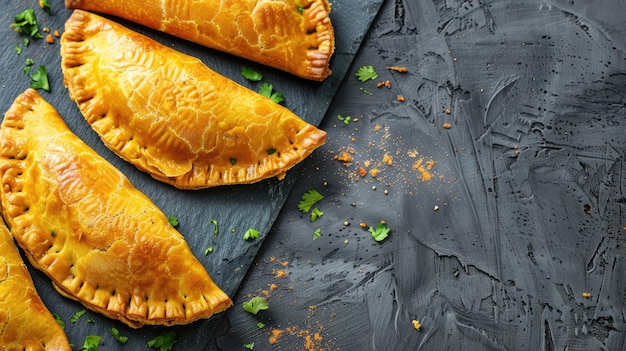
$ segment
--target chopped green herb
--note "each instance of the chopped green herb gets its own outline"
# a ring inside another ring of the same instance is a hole
[[[75,323],[88,311],[84,309],[85,310],[81,310],[75,313],[71,316],[70,321],[71,323]]]
[[[274,103],[279,103],[284,101],[284,99],[283,95],[279,92],[273,92],[273,85],[266,82],[259,88],[259,93],[271,99]]]
[[[318,228],[314,231],[313,236],[313,240],[316,240],[320,238],[321,236],[321,230],[322,229]]]
[[[168,222],[169,222],[171,226],[175,227],[179,225],[179,222],[177,217],[173,215],[172,215],[168,217]]]
[[[235,165],[237,161],[237,159],[235,158],[230,158],[230,163],[233,165]]]
[[[276,153],[277,150],[275,148],[271,148],[266,150],[268,154],[268,155],[272,155],[272,154]]]
[[[33,8],[27,9],[17,14],[14,18],[14,23],[10,26],[16,31],[21,32],[33,38],[38,39],[44,38],[40,32],[39,33],[36,17]]]
[[[91,324],[95,323],[95,318],[93,317],[89,317],[91,318],[88,318],[86,322],[89,323],[93,323]]]
[[[251,81],[259,81],[263,79],[263,75],[257,71],[253,68],[248,66],[243,66],[241,72],[242,76],[248,80]]]
[[[258,238],[260,233],[255,229],[253,228],[249,228],[244,234],[243,239],[247,241],[247,240],[254,239]]]
[[[61,318],[59,314],[55,313],[53,313],[53,316],[56,321],[63,330],[65,328],[65,324],[63,320]]]
[[[364,82],[370,79],[376,79],[378,76],[373,66],[369,65],[370,66],[363,66],[358,69],[356,73],[356,75],[359,81]]]
[[[54,231],[51,231],[51,236],[54,237],[56,236],[54,235],[56,235]]]
[[[316,203],[324,198],[324,196],[314,189],[310,189],[310,190],[306,192],[302,195],[301,200],[298,205],[298,207],[302,212],[307,213],[308,213],[312,206]]]
[[[30,58],[27,58],[25,62],[24,73],[29,76],[30,76],[31,68],[32,65],[34,65],[34,61]]]
[[[128,337],[119,335],[119,331],[116,328],[112,327],[109,331],[117,341],[123,344],[124,344],[128,341]]]
[[[51,14],[51,8],[47,0],[39,0],[39,4],[40,8],[42,8],[47,14]]]
[[[390,230],[386,225],[385,223],[379,223],[376,227],[376,228],[371,227],[370,226],[369,231],[374,239],[375,240],[379,242],[384,240],[384,239],[388,237]]]
[[[302,7],[298,7],[298,10],[300,14],[303,14],[303,8]]]
[[[257,325],[258,328],[261,329],[265,327],[265,324],[262,322],[258,322]]]
[[[344,116],[346,117],[339,115],[338,114],[338,119],[344,123],[344,124],[348,125],[351,121],[351,117],[349,116]]]
[[[213,247],[209,247],[204,251],[204,255],[206,256],[211,253],[213,252]]]
[[[267,310],[269,307],[268,303],[266,298],[257,296],[250,299],[250,300],[243,303],[243,308],[245,311],[255,315],[260,311],[263,310]]]
[[[214,240],[217,235],[218,235],[219,231],[219,228],[217,220],[213,219],[211,219],[210,221],[214,226],[214,230],[213,232],[214,236]]]
[[[174,343],[178,341],[178,335],[173,331],[169,331],[158,336],[154,339],[149,341],[146,345],[150,348],[159,348],[160,351],[171,351]]]
[[[313,222],[315,221],[322,216],[325,214],[316,207],[312,209],[311,216],[311,222]]]
[[[359,88],[360,91],[367,95],[374,95],[368,90],[363,88]]]
[[[30,86],[34,89],[42,89],[46,91],[50,90],[47,72],[44,66],[39,66],[37,70],[30,76],[31,80]]]
[[[78,350],[81,351],[98,351],[99,347],[99,343],[101,339],[101,337],[96,335],[87,335],[84,342],[83,346]]]
[[[30,39],[26,38],[25,39],[24,37],[23,42],[24,47],[28,47],[30,43]]]
[[[250,343],[247,343],[243,345],[244,347],[244,348],[252,350],[253,348],[254,350],[254,342]]]
[[[15,47],[15,51],[17,55],[20,55],[22,52],[22,47],[18,45]]]

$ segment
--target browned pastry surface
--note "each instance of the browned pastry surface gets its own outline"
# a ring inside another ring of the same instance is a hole
[[[196,189],[222,185],[250,183],[275,176],[282,177],[286,171],[308,156],[312,151],[324,143],[326,133],[309,124],[284,107],[259,94],[241,86],[208,68],[198,59],[169,48],[114,22],[85,11],[75,10],[68,20],[61,41],[62,70],[71,99],[75,101],[86,119],[108,147],[121,157],[157,179],[183,189]]]
[[[140,0],[66,0],[66,7],[108,14],[129,20],[208,47],[226,52],[312,80],[323,80],[330,74],[329,61],[334,51],[334,32],[329,16],[330,6],[327,0],[197,0],[193,1],[179,0],[146,1]]]
[[[65,350],[71,351],[70,345],[64,332],[42,301],[37,292],[27,269],[17,249],[10,233],[4,224],[0,222],[0,350],[57,351]]]
[[[232,303],[228,296],[213,282],[203,266],[193,255],[183,237],[169,223],[166,217],[151,200],[133,186],[125,176],[71,132],[56,111],[35,90],[29,89],[17,98],[6,114],[0,128],[0,169],[2,214],[16,240],[34,266],[50,277],[55,287],[61,294],[79,301],[92,310],[122,321],[133,327],[149,324],[167,325],[188,323],[201,318],[206,318],[229,307]]]

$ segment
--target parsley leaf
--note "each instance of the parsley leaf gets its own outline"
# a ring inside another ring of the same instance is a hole
[[[279,92],[273,92],[273,85],[266,82],[262,84],[262,85],[259,89],[259,93],[271,99],[274,103],[279,103],[284,101],[284,96]]]
[[[75,323],[88,311],[84,309],[85,310],[81,310],[75,313],[71,316],[70,321],[71,323]]]
[[[39,33],[36,17],[33,8],[27,9],[17,14],[14,18],[14,23],[10,25],[16,31],[21,32],[33,38],[38,39],[44,38],[40,32]]]
[[[84,342],[83,346],[78,350],[81,351],[98,351],[99,347],[99,343],[101,339],[101,337],[96,335],[87,335]]]
[[[306,192],[302,195],[301,200],[298,205],[298,207],[302,212],[307,213],[308,213],[312,206],[316,203],[324,198],[324,196],[314,189],[310,189],[310,190]]]
[[[378,75],[373,67],[374,66],[368,65],[370,66],[365,66],[361,67],[357,70],[356,75],[359,81],[364,82],[370,79],[375,79],[379,76]]]
[[[261,310],[267,310],[269,307],[268,303],[266,298],[257,296],[250,299],[250,300],[243,303],[243,308],[245,311],[255,315]]]
[[[386,225],[385,223],[379,223],[376,227],[376,228],[371,227],[370,226],[369,231],[374,239],[375,240],[379,242],[384,240],[384,239],[388,237],[390,230]]]
[[[173,215],[168,217],[168,220],[171,226],[175,227],[179,225],[178,218],[175,216]]]
[[[178,335],[173,331],[169,331],[158,336],[154,339],[149,341],[146,345],[150,348],[159,348],[160,351],[171,351],[174,343],[178,341]]]
[[[257,71],[253,68],[248,66],[243,66],[241,72],[242,76],[248,80],[251,81],[259,81],[263,79],[263,75]]]
[[[311,222],[313,222],[315,221],[322,216],[325,214],[316,207],[312,209],[311,216]]]
[[[258,322],[257,325],[258,328],[261,329],[265,327],[265,324],[262,322]]]
[[[121,336],[120,337],[119,332],[116,328],[112,327],[109,331],[114,337],[117,341],[123,344],[124,344],[128,341],[128,337],[126,336]]]
[[[31,82],[30,84],[31,88],[36,89],[42,89],[46,91],[50,91],[49,83],[48,79],[47,72],[44,66],[39,66],[37,70],[31,76]]]
[[[18,46],[15,47],[15,51],[17,55],[20,55],[22,52],[22,47],[18,45]]]
[[[255,229],[253,228],[249,228],[244,234],[243,239],[245,240],[254,239],[258,238],[260,233]]]

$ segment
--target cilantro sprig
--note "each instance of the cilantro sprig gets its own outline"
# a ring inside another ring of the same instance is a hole
[[[279,92],[273,90],[273,85],[269,83],[265,82],[264,82],[259,89],[259,93],[271,99],[273,102],[278,103],[282,102],[285,100],[283,95]]]
[[[81,351],[98,351],[99,349],[99,345],[100,341],[102,338],[101,336],[93,335],[87,335],[84,342],[83,346],[78,350]]]
[[[149,341],[146,345],[150,348],[157,348],[161,351],[171,351],[174,343],[178,341],[178,335],[173,331],[169,331],[164,333]]]
[[[111,327],[109,331],[116,340],[121,343],[124,344],[128,341],[128,337],[119,335],[119,330],[113,327]]]
[[[258,238],[260,234],[259,231],[253,228],[250,228],[244,233],[243,238],[246,241],[253,239],[257,239]]]
[[[270,307],[269,306],[267,299],[263,297],[256,296],[243,303],[243,308],[245,311],[255,315],[260,311],[262,310],[266,310]]]
[[[39,31],[36,17],[33,9],[31,8],[23,11],[17,14],[14,18],[14,23],[10,25],[15,31],[23,33],[35,39],[40,39],[44,37]]]
[[[46,91],[50,91],[49,81],[48,78],[46,68],[43,66],[39,66],[37,70],[30,76],[31,80],[30,84],[31,88],[36,89],[42,89]]]
[[[375,79],[379,76],[378,75],[373,66],[369,65],[365,66],[363,66],[358,69],[356,73],[357,79],[362,82],[364,82],[371,79]]]
[[[257,71],[253,68],[248,66],[243,66],[241,72],[242,76],[248,80],[251,81],[255,82],[259,81],[263,79],[263,74]]]
[[[308,213],[310,210],[316,203],[325,197],[315,189],[310,189],[302,195],[301,200],[298,204],[298,209],[304,213]]]
[[[78,311],[73,314],[70,319],[70,322],[73,323],[75,323],[88,311],[84,309],[79,311]]]
[[[391,229],[387,227],[386,223],[380,222],[382,223],[377,224],[375,228],[374,227],[370,227],[368,231],[371,233],[373,238],[378,242],[380,242],[387,238],[389,234],[390,230]]]

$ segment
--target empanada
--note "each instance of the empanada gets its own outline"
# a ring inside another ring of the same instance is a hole
[[[304,78],[321,81],[330,75],[329,61],[334,51],[334,31],[329,16],[330,6],[327,0],[231,0],[227,1],[209,0],[159,0],[155,1],[133,0],[65,0],[66,8],[80,9],[113,15],[202,45],[238,56],[291,73]]]
[[[197,189],[221,185],[250,183],[275,176],[282,177],[286,171],[305,158],[325,141],[326,133],[303,120],[286,108],[257,93],[252,91],[213,71],[196,58],[181,53],[114,22],[85,11],[75,10],[66,23],[61,42],[62,69],[70,97],[77,103],[82,114],[108,147],[121,157],[157,179],[183,189]]]
[[[30,275],[24,263],[6,226],[0,220],[0,350],[27,350],[31,351],[44,350],[50,351],[57,350],[71,351],[69,343],[63,330],[46,307],[37,292]]]
[[[206,318],[231,306],[232,301],[212,280],[202,264],[195,258],[182,235],[170,225],[167,218],[150,199],[133,186],[125,176],[70,131],[56,111],[33,88],[18,96],[5,116],[0,129],[0,169],[2,214],[16,240],[34,266],[50,277],[55,287],[61,294],[81,302],[88,308],[134,327],[150,324],[168,325],[183,324],[202,318]]]

